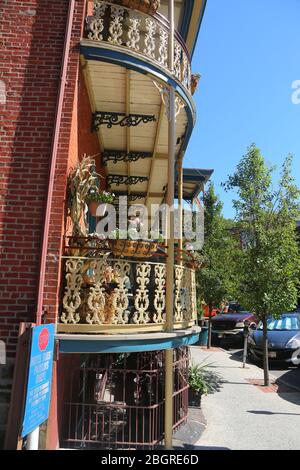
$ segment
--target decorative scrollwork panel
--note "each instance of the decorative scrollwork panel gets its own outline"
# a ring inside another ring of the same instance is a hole
[[[144,38],[145,44],[144,53],[151,58],[156,59],[155,55],[156,43],[155,36],[157,25],[155,21],[149,18],[146,18],[145,23],[146,27],[145,40]]]
[[[94,279],[94,285],[90,288],[87,300],[87,305],[89,309],[86,318],[86,322],[90,324],[101,324],[105,323],[105,313],[106,301],[105,290],[103,285],[105,281],[105,277],[104,275],[107,268],[107,264],[105,260],[96,260],[91,263],[91,268],[93,271]]]
[[[127,47],[128,47],[134,50],[138,51],[140,50],[140,46],[139,44],[141,36],[140,35],[140,28],[141,20],[136,17],[132,16],[128,19],[130,24],[128,31],[128,40],[126,43]]]
[[[117,286],[114,290],[114,297],[112,300],[112,304],[115,309],[115,314],[112,320],[112,324],[127,324],[128,320],[129,310],[128,312],[129,303],[128,290],[127,285],[129,280],[130,268],[130,264],[125,261],[121,261],[114,263],[113,270],[114,274],[114,278],[117,283]]]
[[[145,324],[150,321],[148,308],[150,304],[148,284],[149,284],[151,271],[151,265],[148,263],[139,263],[136,268],[136,280],[138,287],[136,290],[134,302],[135,310],[133,318],[133,322],[137,324]]]
[[[175,268],[175,281],[174,302],[174,318],[176,322],[182,321],[184,316],[182,302],[182,292],[183,272],[183,267],[177,266]]]
[[[80,322],[80,315],[78,311],[81,305],[81,287],[83,283],[82,269],[85,262],[81,259],[67,259],[65,267],[65,277],[66,283],[65,292],[63,298],[63,312],[61,316],[61,321],[64,323],[71,323],[75,324]]]
[[[103,37],[102,33],[104,29],[104,17],[107,7],[106,3],[100,2],[96,2],[93,6],[93,16],[88,18],[87,17],[88,30],[89,28],[88,34],[88,38],[97,41],[102,41]]]
[[[109,28],[109,30],[110,35],[107,40],[113,44],[120,45],[122,44],[123,27],[124,13],[124,8],[117,6],[115,6],[111,5],[111,20]]]
[[[155,311],[153,317],[154,323],[162,323],[165,319],[166,294],[165,292],[166,280],[166,267],[163,265],[156,265],[154,270],[155,274],[155,284],[156,286],[154,300],[154,307]]]

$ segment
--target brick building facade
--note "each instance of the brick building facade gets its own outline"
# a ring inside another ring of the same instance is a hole
[[[190,0],[186,2],[149,1],[153,9],[146,11],[136,10],[137,2],[78,0],[3,0],[0,6],[0,235],[0,340],[4,342],[7,354],[6,365],[0,365],[0,447],[3,440],[9,406],[19,327],[20,322],[56,322],[60,352],[54,363],[50,415],[47,428],[46,448],[59,448],[63,417],[63,402],[70,389],[69,372],[78,366],[79,350],[75,340],[68,345],[70,354],[64,354],[64,332],[87,332],[84,353],[89,354],[94,344],[101,360],[106,355],[103,348],[105,335],[115,333],[113,348],[117,347],[129,355],[143,352],[143,360],[153,360],[143,335],[135,346],[135,333],[152,333],[153,350],[175,350],[173,358],[167,353],[169,375],[179,357],[186,377],[188,357],[175,348],[197,341],[194,328],[196,319],[194,271],[189,267],[177,267],[177,291],[180,298],[180,283],[184,281],[189,312],[177,304],[175,328],[182,330],[179,336],[174,332],[170,341],[165,318],[164,305],[165,264],[159,263],[150,275],[158,300],[155,306],[148,292],[140,293],[135,269],[141,269],[141,276],[148,276],[146,266],[130,259],[132,294],[124,290],[124,281],[128,282],[126,271],[120,276],[123,260],[109,259],[117,280],[116,294],[120,298],[119,313],[111,323],[63,320],[63,291],[66,285],[63,259],[65,235],[70,232],[71,222],[67,215],[67,179],[71,169],[86,155],[95,156],[97,173],[102,176],[99,189],[106,187],[109,176],[128,179],[126,190],[131,197],[144,200],[145,204],[162,203],[168,195],[168,167],[181,164],[195,122],[194,85],[191,69],[191,59],[205,7],[205,0]],[[107,111],[109,116],[133,119],[142,117],[142,125],[133,129],[110,130],[109,124],[103,133],[92,124],[95,111]],[[199,176],[188,180],[188,198],[192,200],[210,176]],[[166,113],[164,92],[175,89],[177,113],[169,118]],[[131,322],[123,305],[129,305],[135,295],[138,312]],[[173,46],[174,67],[169,68],[168,37],[175,39]],[[169,161],[171,145],[168,140],[168,127],[171,120],[174,126],[171,165]],[[170,5],[175,9],[175,31],[167,20]],[[149,317],[143,306],[144,299],[147,295],[153,311]],[[125,346],[123,332],[132,337],[134,345]],[[79,294],[80,300],[93,289],[90,284]],[[186,399],[188,386],[179,382],[178,386]],[[168,429],[172,431],[170,401]],[[163,426],[155,442],[162,442]],[[99,335],[93,343],[89,339],[94,332]],[[159,409],[165,406],[163,393]],[[117,155],[115,162],[109,161],[112,154]],[[103,157],[105,151],[109,157],[105,164]],[[182,416],[182,410],[178,404],[178,417]],[[173,301],[169,311],[174,314]]]
[[[77,125],[84,139],[85,125],[90,129],[90,117],[84,111],[88,103],[84,84],[79,75],[79,42],[82,34],[85,0],[77,0],[73,17],[70,49],[67,53],[67,83],[61,84],[61,74],[69,4],[68,0],[7,0],[0,7],[1,22],[0,27],[1,59],[0,79],[5,86],[6,98],[0,105],[0,151],[1,157],[0,192],[0,339],[5,342],[7,355],[7,366],[1,366],[0,425],[5,424],[19,323],[36,321],[37,298],[40,270],[40,262],[53,142],[60,86],[65,87],[56,163],[49,235],[43,305],[43,313],[48,321],[55,320],[58,305],[60,256],[65,219],[66,180],[68,168],[75,163],[82,148],[82,143],[78,143]],[[98,144],[92,139],[85,151],[98,152]],[[83,114],[80,113],[80,100],[83,104]],[[84,122],[84,115],[89,121]]]

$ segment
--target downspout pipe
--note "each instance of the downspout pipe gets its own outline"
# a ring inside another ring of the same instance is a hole
[[[42,246],[40,264],[40,271],[37,302],[36,317],[36,321],[37,325],[41,324],[43,312],[43,305],[46,265],[51,212],[51,206],[53,195],[55,172],[56,167],[58,146],[64,96],[67,79],[67,72],[69,52],[70,50],[71,36],[75,6],[75,0],[69,0],[69,6],[64,44],[60,80],[59,91],[56,110],[55,125],[53,136],[51,152],[49,182],[45,216]]]

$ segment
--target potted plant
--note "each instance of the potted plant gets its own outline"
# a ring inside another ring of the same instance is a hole
[[[155,14],[158,9],[160,6],[160,0],[120,0],[117,2],[129,8],[139,10],[143,12],[151,15]]]
[[[189,368],[188,378],[189,386],[189,406],[196,407],[201,407],[201,398],[203,394],[206,395],[210,392],[210,385],[208,381],[207,375],[205,372],[205,368],[209,365],[205,364],[204,365],[200,364],[193,364],[193,362]]]
[[[92,216],[96,216],[103,217],[107,209],[107,204],[112,204],[115,198],[114,194],[104,191],[100,191],[93,189],[89,191],[89,192],[86,199],[86,203],[88,204],[89,208],[89,210]]]
[[[198,73],[191,75],[191,93],[193,96],[196,91],[201,77],[202,76]]]

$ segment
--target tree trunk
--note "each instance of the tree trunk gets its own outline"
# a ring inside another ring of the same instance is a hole
[[[212,331],[211,333],[212,327],[212,323],[211,318],[212,320],[212,305],[209,305],[209,320],[208,333],[207,348],[210,349],[211,347],[211,341]]]
[[[264,376],[264,384],[265,386],[269,386],[270,382],[269,375],[269,367],[268,350],[268,346],[267,327],[267,320],[266,316],[263,320],[263,356]]]

